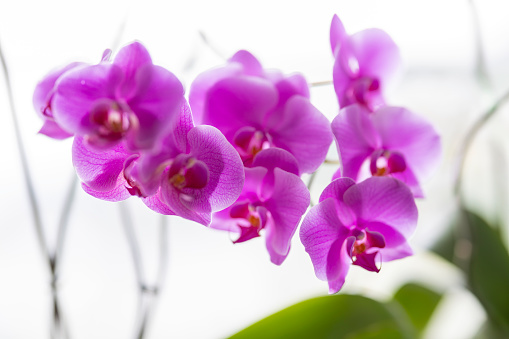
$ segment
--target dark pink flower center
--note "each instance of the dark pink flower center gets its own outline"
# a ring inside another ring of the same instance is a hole
[[[238,243],[244,242],[253,238],[260,236],[260,231],[265,227],[266,221],[266,212],[265,208],[260,206],[256,206],[246,201],[242,202],[238,202],[233,205],[230,210],[230,218],[240,219],[237,224],[239,226],[241,234],[238,239],[233,242]]]
[[[362,267],[369,271],[379,272],[380,270],[376,265],[375,259],[379,252],[375,249],[385,247],[385,240],[383,235],[378,232],[372,232],[367,230],[361,230],[354,228],[351,233],[351,236],[347,238],[347,249],[354,265],[357,265]]]
[[[380,83],[378,79],[369,77],[358,77],[360,78],[353,79],[348,87],[345,92],[345,97],[346,101],[350,104],[357,103],[368,107],[372,111],[376,110],[378,104],[375,101],[378,99],[375,97],[379,96]]]
[[[238,152],[245,166],[247,167],[251,166],[253,160],[257,153],[264,149],[269,148],[271,145],[269,138],[266,133],[263,132],[252,127],[244,127],[239,129],[235,135],[233,140],[234,146]]]
[[[393,173],[403,172],[406,168],[406,164],[404,156],[401,153],[380,149],[372,153],[370,160],[370,170],[373,176],[384,176]]]
[[[96,125],[98,137],[107,141],[117,141],[124,137],[129,130],[135,128],[138,124],[137,118],[127,105],[108,99],[102,99],[97,101],[91,111],[90,118],[91,122]]]
[[[183,154],[177,156],[171,165],[169,170],[168,177],[169,182],[176,188],[180,190],[186,188],[200,189],[205,187],[208,183],[210,174],[207,165],[203,162],[189,155]]]

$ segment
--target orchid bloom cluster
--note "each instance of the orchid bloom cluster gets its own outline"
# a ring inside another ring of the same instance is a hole
[[[300,231],[301,240],[310,256],[318,278],[329,282],[329,293],[337,293],[342,287],[351,264],[360,266],[369,271],[379,272],[379,263],[405,257],[413,253],[407,241],[417,226],[417,211],[414,198],[423,197],[421,182],[432,173],[440,158],[440,138],[429,123],[405,108],[386,106],[385,91],[399,69],[400,59],[398,48],[388,34],[378,29],[368,29],[349,36],[338,17],[333,17],[330,33],[330,42],[334,58],[333,81],[340,108],[339,113],[331,124],[342,166],[335,174],[332,181],[321,194],[319,204],[313,207],[304,219]]]
[[[292,238],[310,203],[310,194],[300,176],[315,172],[323,163],[331,143],[335,138],[342,165],[321,195],[319,204],[310,209],[301,226],[300,237],[313,263],[317,277],[328,281],[331,294],[340,291],[351,263],[378,273],[377,263],[405,257],[412,253],[407,241],[417,225],[417,211],[413,197],[423,197],[421,183],[436,166],[440,152],[440,139],[430,124],[404,108],[385,106],[385,92],[400,63],[398,48],[385,32],[375,29],[348,35],[338,17],[334,16],[331,27],[331,46],[335,60],[333,74],[334,86],[341,110],[332,123],[311,103],[308,83],[301,74],[286,75],[276,70],[266,70],[252,54],[243,50],[236,53],[223,66],[203,72],[191,83],[188,104],[181,82],[169,71],[153,64],[150,55],[141,43],[135,42],[123,47],[111,62],[111,51],[107,50],[98,65],[73,63],[49,73],[37,86],[34,95],[34,106],[44,122],[40,133],[56,139],[74,138],[72,152],[73,163],[86,193],[103,200],[118,202],[137,195],[151,209],[164,215],[176,215],[217,229],[235,233],[234,243],[243,243],[264,234],[266,247],[272,263],[280,265],[288,255]]]

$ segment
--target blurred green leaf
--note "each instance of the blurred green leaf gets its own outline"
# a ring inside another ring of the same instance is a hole
[[[422,334],[442,296],[440,294],[425,287],[414,283],[408,283],[399,289],[394,296],[394,300],[400,304],[405,310],[416,330]]]
[[[492,322],[496,325],[509,337],[509,256],[507,251],[498,232],[479,216],[465,209],[464,213],[466,225],[470,231],[471,247],[471,254],[469,264],[466,272],[471,290],[476,296],[484,307]]]
[[[254,324],[231,337],[232,339],[251,338],[279,338],[311,338],[315,339],[326,338],[347,338],[351,339],[386,338],[412,338],[406,327],[402,322],[402,317],[396,316],[391,308],[387,305],[365,297],[353,295],[336,295],[332,296],[322,297],[312,299],[293,305]]]
[[[458,222],[455,219],[453,227],[449,227],[442,235],[440,239],[430,248],[430,250],[444,259],[452,263],[454,262],[454,251],[456,240],[456,236],[454,232],[455,224]]]

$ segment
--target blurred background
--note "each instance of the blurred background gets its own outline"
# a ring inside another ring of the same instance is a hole
[[[310,1],[133,1],[10,1],[0,0],[0,41],[10,73],[15,104],[49,246],[54,249],[58,222],[74,172],[71,160],[71,140],[59,142],[37,134],[42,124],[32,106],[32,93],[38,81],[52,69],[73,61],[98,63],[104,49],[138,40],[146,46],[156,64],[166,67],[180,78],[187,90],[196,74],[221,64],[240,48],[250,50],[266,68],[303,73],[310,83],[332,80],[333,59],[329,44],[329,27],[333,15],[337,13],[350,34],[372,26],[386,30],[400,47],[405,68],[386,101],[396,106],[403,106],[427,118],[442,136],[443,160],[438,172],[424,185],[426,198],[419,201],[419,227],[411,240],[416,256],[385,264],[378,275],[353,266],[341,293],[359,293],[381,301],[391,297],[395,290],[405,282],[416,281],[444,294],[424,333],[425,338],[472,338],[487,317],[476,298],[466,288],[465,278],[457,268],[427,251],[451,224],[456,208],[453,187],[460,145],[468,129],[496,99],[509,90],[509,27],[507,2],[490,0],[472,2],[464,0],[410,2],[402,0]],[[233,246],[230,235],[175,217],[169,217],[168,240],[169,244],[167,276],[146,338],[224,338],[265,317],[299,301],[328,294],[327,283],[316,279],[311,262],[296,235],[289,256],[280,268],[270,263],[262,238]],[[91,198],[78,187],[67,233],[58,280],[62,310],[72,338],[131,338],[134,332],[137,307],[137,283],[131,255],[121,223],[119,205]],[[4,79],[0,83],[0,142],[3,146],[0,191],[0,338],[49,338],[51,318],[51,279],[37,242],[20,161]],[[509,109],[504,108],[485,126],[473,144],[466,161],[464,188],[466,205],[490,221],[507,225],[508,182],[507,173]],[[125,205],[131,212],[148,281],[155,281],[158,262],[158,216],[133,197]],[[310,101],[332,120],[339,110],[332,85],[312,87]],[[337,167],[326,164],[319,171],[311,192],[315,202]],[[506,246],[509,238],[506,225],[501,234]],[[331,146],[329,159],[337,159],[335,145]],[[479,67],[480,53],[484,67]]]

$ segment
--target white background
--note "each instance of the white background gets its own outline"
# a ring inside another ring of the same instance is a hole
[[[471,8],[468,1],[375,1],[186,1],[0,1],[0,41],[11,75],[15,103],[47,235],[52,248],[65,195],[73,174],[69,140],[61,142],[37,134],[41,124],[32,106],[32,92],[37,82],[51,69],[73,61],[98,62],[104,49],[111,47],[123,23],[121,46],[136,39],[144,43],[155,62],[175,73],[187,88],[196,74],[225,62],[200,39],[200,30],[225,58],[239,49],[247,49],[257,56],[265,67],[303,73],[310,82],[331,80],[333,60],[329,45],[329,25],[334,13],[338,14],[350,34],[372,26],[386,30],[400,47],[406,68],[388,100],[392,105],[402,105],[426,117],[442,136],[444,153],[441,168],[425,186],[426,199],[418,202],[420,213],[419,227],[412,240],[417,256],[385,264],[378,275],[353,267],[342,292],[363,294],[383,300],[405,281],[420,281],[447,294],[427,331],[427,338],[469,338],[486,317],[475,299],[462,287],[464,283],[459,272],[424,251],[447,226],[455,207],[452,191],[455,164],[461,139],[470,125],[494,99],[509,88],[509,38],[508,4],[502,1],[486,0],[477,4],[477,12],[480,18],[483,46],[490,78],[488,89],[481,89],[474,76],[476,50]],[[172,217],[169,222],[169,265],[166,282],[146,338],[223,338],[274,312],[302,300],[327,293],[327,284],[315,278],[311,263],[298,238],[294,238],[290,255],[280,268],[271,264],[262,238],[233,246],[228,234]],[[131,338],[135,327],[136,303],[136,281],[130,253],[121,225],[118,205],[93,199],[79,189],[67,236],[59,283],[62,305],[72,338]],[[50,279],[36,240],[4,83],[0,80],[0,144],[2,148],[0,178],[0,338],[48,338],[50,321]],[[507,200],[500,184],[507,174],[505,163],[499,154],[507,154],[507,113],[502,111],[476,141],[467,161],[466,186],[469,204],[492,219]],[[154,281],[157,264],[158,217],[133,197],[127,204],[132,211],[147,274]],[[338,109],[332,85],[312,88],[312,102],[332,120]],[[311,194],[316,199],[336,168],[330,166],[322,169]],[[330,151],[330,158],[336,157],[334,144]]]

